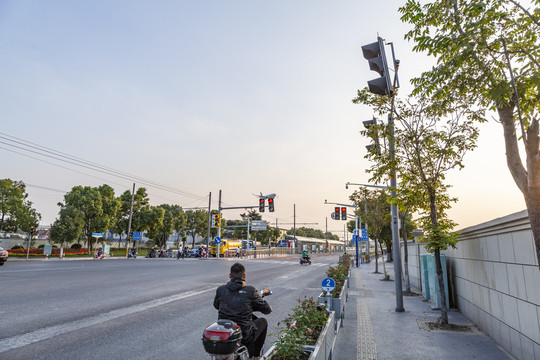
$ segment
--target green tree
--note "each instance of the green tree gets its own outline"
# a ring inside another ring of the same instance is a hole
[[[58,219],[56,219],[50,229],[50,238],[52,242],[61,246],[64,246],[77,239],[83,232],[85,224],[77,209],[73,207],[67,207],[61,206]]]
[[[201,235],[206,234],[207,230],[208,212],[203,210],[188,210],[185,212],[186,218],[186,225],[184,231],[187,234],[192,237],[192,249],[195,244],[195,240],[198,235],[203,236]]]
[[[32,202],[27,200],[28,196],[26,192],[26,185],[21,181],[14,181],[10,179],[0,179],[0,231],[15,232],[19,229],[28,233],[32,227],[37,227],[42,216],[36,210],[32,208]]]
[[[445,117],[441,117],[441,102],[422,97],[414,102],[410,99],[406,102],[395,100],[395,104],[390,104],[391,99],[377,97],[364,91],[355,101],[369,105],[378,113],[386,113],[391,106],[394,110],[394,116],[401,126],[395,128],[395,161],[392,160],[388,151],[370,153],[366,156],[376,162],[368,171],[372,176],[371,181],[378,182],[391,176],[395,168],[400,186],[396,191],[402,194],[394,200],[398,205],[416,205],[420,216],[418,221],[423,226],[428,251],[434,253],[439,287],[441,295],[441,324],[449,324],[440,256],[440,251],[455,246],[457,233],[452,232],[456,224],[445,213],[457,199],[449,196],[448,190],[451,186],[445,183],[446,175],[450,170],[463,168],[463,159],[466,153],[476,147],[478,131],[473,122],[482,112],[472,111],[464,104],[454,104],[452,108],[446,103]],[[389,134],[389,125],[378,126],[383,134]],[[452,109],[452,113],[447,114]]]
[[[388,196],[383,190],[376,190],[370,191],[366,189],[362,189],[362,191],[356,191],[350,196],[350,200],[352,201],[361,209],[367,210],[364,214],[363,219],[368,226],[368,233],[370,238],[374,239],[375,243],[375,273],[378,273],[378,254],[377,243],[382,252],[381,243],[384,241],[389,253],[388,243],[391,243],[391,234],[388,238],[388,230],[390,227],[390,205],[388,201]],[[385,279],[389,279],[385,266],[383,260],[383,268]]]
[[[406,34],[405,38],[415,42],[414,50],[436,57],[438,64],[414,80],[415,94],[425,94],[440,102],[440,112],[448,112],[456,101],[466,103],[472,108],[481,107],[495,111],[504,133],[507,165],[514,180],[524,197],[536,247],[537,259],[540,259],[540,139],[539,133],[540,107],[540,17],[540,1],[534,0],[523,5],[517,0],[440,0],[421,3],[415,0],[410,0],[398,10],[402,13],[402,21],[411,24],[413,28]],[[525,159],[521,158],[519,146],[521,140],[524,151]],[[526,7],[534,4],[535,8],[529,11]]]
[[[156,222],[157,226],[152,226],[151,229],[147,234],[150,238],[154,240],[155,244],[159,247],[164,247],[169,237],[173,232],[175,230],[184,228],[186,224],[186,217],[180,206],[174,205],[162,204],[157,207],[163,209],[163,220],[159,226],[159,222],[160,221]],[[159,214],[155,213],[159,219],[160,218]]]
[[[84,223],[84,233],[87,239],[88,250],[91,254],[94,241],[91,233],[98,232],[102,232],[107,231],[113,220],[120,206],[120,202],[114,197],[114,191],[109,185],[103,185],[97,188],[86,186],[87,187],[77,186],[73,187],[71,191],[64,196],[64,204],[58,204],[63,208],[72,208],[76,210],[72,213],[78,213]]]
[[[120,235],[127,234],[130,214],[132,193],[128,189],[117,198],[120,202],[120,208],[117,213],[115,225],[111,229],[112,232]],[[146,226],[136,221],[141,219],[140,212],[149,209],[149,200],[146,188],[142,187],[137,189],[133,197],[133,211],[131,229],[136,229],[139,231],[146,229]],[[126,241],[126,246],[128,246],[128,241]]]
[[[171,219],[167,219],[167,223],[165,223],[165,218],[166,210],[161,206],[150,206],[150,207],[141,212],[142,222],[144,224],[144,228],[147,232],[146,234],[149,238],[153,240],[154,244],[159,247],[164,246],[167,239],[165,236],[171,233],[173,229]]]

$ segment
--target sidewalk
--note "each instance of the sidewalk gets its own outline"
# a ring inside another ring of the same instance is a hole
[[[404,312],[396,312],[395,283],[391,281],[383,281],[382,265],[379,261],[379,270],[381,274],[373,274],[376,265],[373,260],[370,264],[362,264],[351,269],[351,275],[348,301],[345,306],[345,317],[343,326],[338,335],[332,358],[333,360],[374,359],[382,360],[407,359],[475,359],[486,360],[513,359],[490,338],[480,331],[456,309],[449,310],[449,319],[451,323],[471,326],[472,332],[465,332],[433,330],[424,330],[420,328],[424,321],[436,321],[440,315],[440,310],[432,310],[428,302],[424,302],[421,296],[403,297]],[[393,263],[386,263],[386,268],[392,280],[394,278]],[[414,292],[421,294],[419,289],[410,289]]]

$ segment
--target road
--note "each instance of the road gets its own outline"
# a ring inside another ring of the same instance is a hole
[[[200,339],[203,329],[217,319],[217,313],[212,304],[216,288],[227,281],[229,269],[233,262],[228,260],[168,259],[88,260],[69,261],[9,262],[0,269],[0,317],[2,324],[0,328],[0,359],[207,359]],[[269,323],[269,335],[266,346],[274,341],[278,322],[282,321],[296,304],[298,298],[317,296],[320,292],[321,282],[329,265],[337,263],[338,255],[315,257],[312,266],[300,266],[295,258],[241,260],[247,270],[247,283],[259,288],[270,288],[274,294],[266,300],[273,306],[273,313],[266,316]]]

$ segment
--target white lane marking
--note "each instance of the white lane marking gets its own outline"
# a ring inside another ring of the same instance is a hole
[[[154,300],[144,303],[135,305],[125,308],[113,310],[107,313],[67,323],[51,326],[8,338],[0,339],[0,353],[15,349],[57,336],[85,328],[139,312],[164,305],[171,302],[202,294],[214,290],[215,292],[215,287],[208,289],[188,292]]]

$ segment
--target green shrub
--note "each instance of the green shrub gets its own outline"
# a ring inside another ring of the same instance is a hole
[[[25,249],[23,247],[19,245],[16,245],[11,248],[12,250],[19,249]]]

